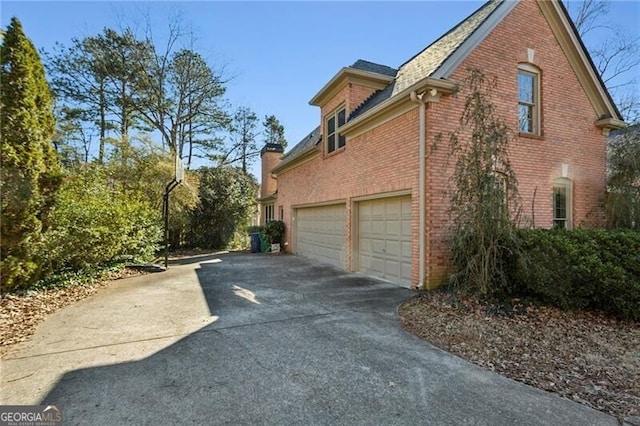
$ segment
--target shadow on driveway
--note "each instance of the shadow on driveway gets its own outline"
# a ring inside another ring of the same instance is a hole
[[[199,259],[196,270],[186,267],[177,279],[197,279],[213,322],[167,347],[139,361],[76,370],[65,374],[41,402],[61,406],[66,424],[437,424],[616,424],[614,419],[574,403],[498,376],[441,351],[405,332],[398,323],[395,308],[413,292],[380,281],[309,263],[294,256],[271,256],[244,254],[224,254]],[[174,306],[178,317],[182,307]]]

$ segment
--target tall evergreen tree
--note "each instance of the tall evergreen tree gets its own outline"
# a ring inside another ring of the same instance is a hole
[[[150,54],[150,47],[144,42],[137,39],[130,29],[121,32],[105,27],[103,32],[95,36],[78,39],[73,39],[70,46],[56,45],[54,53],[45,56],[53,90],[62,106],[76,111],[75,120],[85,125],[89,124],[97,129],[100,141],[97,160],[102,164],[105,154],[105,147],[108,131],[115,131],[119,140],[125,144],[128,140],[129,131],[133,128],[140,128],[141,124],[133,106],[134,87],[139,75],[144,74],[143,64],[145,56]]]
[[[52,99],[40,58],[34,46],[24,33],[20,21],[13,16],[7,29],[0,50],[0,90],[2,107],[0,111],[1,148],[1,202],[0,269],[3,291],[25,286],[37,279],[42,267],[41,255],[43,250],[43,231],[48,225],[56,190],[59,185],[59,166],[52,142],[55,128]]]
[[[287,145],[287,141],[284,135],[284,127],[278,120],[275,115],[266,115],[263,123],[265,139],[265,143],[276,144],[281,144],[285,149]]]
[[[230,133],[230,137],[225,147],[225,152],[219,155],[213,155],[209,157],[218,163],[218,165],[232,165],[241,164],[242,171],[246,173],[253,160],[259,155],[260,151],[258,147],[256,139],[258,135],[257,128],[259,121],[258,116],[248,107],[238,107],[235,112],[231,124]]]

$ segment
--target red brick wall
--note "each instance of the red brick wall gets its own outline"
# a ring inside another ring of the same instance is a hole
[[[261,197],[265,197],[274,193],[277,188],[277,181],[272,176],[271,170],[278,164],[283,154],[280,152],[266,151],[261,156]]]
[[[276,204],[284,206],[285,220],[289,231],[292,225],[292,206],[336,200],[346,201],[347,226],[346,245],[346,268],[351,270],[351,226],[350,222],[352,198],[357,197],[399,191],[410,190],[412,197],[412,206],[415,211],[413,223],[414,235],[417,235],[418,225],[418,129],[417,108],[378,127],[357,137],[348,139],[345,150],[325,157],[320,156],[278,176],[278,198]],[[414,245],[414,281],[417,281],[417,241]],[[287,241],[291,246],[293,237],[291,232],[287,232]]]
[[[449,79],[462,83],[469,68],[479,68],[489,77],[497,77],[497,86],[493,100],[500,114],[511,128],[517,131],[517,65],[527,61],[527,47],[536,50],[533,63],[541,72],[542,138],[517,137],[511,147],[511,161],[518,180],[519,191],[522,198],[523,216],[526,221],[533,222],[532,205],[535,211],[534,227],[552,227],[552,190],[553,180],[562,176],[562,164],[568,164],[568,177],[573,181],[573,226],[599,225],[603,214],[600,203],[604,194],[605,180],[605,137],[594,124],[597,116],[559,45],[535,2],[526,0],[519,3],[514,9],[485,39],[458,68]],[[449,256],[446,246],[441,244],[448,217],[448,200],[437,192],[448,187],[451,170],[444,167],[447,149],[446,138],[441,147],[428,159],[428,223],[430,228],[428,261],[428,280],[438,281],[446,272]],[[430,140],[436,134],[449,131],[456,127],[463,108],[465,92],[463,88],[457,96],[445,99],[429,111],[427,120]]]
[[[597,117],[548,25],[533,0],[523,0],[483,41],[449,78],[462,84],[470,67],[480,68],[490,77],[496,76],[498,86],[493,99],[500,114],[511,128],[517,131],[517,63],[527,61],[527,48],[535,49],[534,64],[541,70],[543,131],[543,138],[516,137],[511,150],[512,164],[518,179],[524,214],[530,220],[535,191],[535,227],[548,227],[552,226],[552,180],[562,176],[562,164],[568,164],[568,176],[573,182],[573,226],[597,224],[602,215],[600,200],[604,193],[605,175],[605,138],[593,123]],[[418,107],[357,137],[348,139],[345,151],[324,157],[320,156],[296,168],[278,176],[278,205],[284,206],[285,220],[290,232],[292,206],[346,199],[348,224],[351,214],[351,202],[354,197],[403,190],[411,190],[413,213],[413,284],[418,282]],[[463,109],[465,92],[464,88],[457,96],[443,97],[439,104],[431,104],[427,111],[427,281],[430,288],[443,282],[450,265],[450,252],[446,243],[449,221],[449,179],[454,161],[447,162],[447,133],[457,127]],[[360,87],[348,85],[321,109],[322,119],[344,101],[348,113],[371,94]],[[346,240],[346,268],[351,269],[351,229],[348,225]],[[445,136],[435,147],[434,136],[441,133]],[[292,234],[287,232],[287,240],[291,245]]]

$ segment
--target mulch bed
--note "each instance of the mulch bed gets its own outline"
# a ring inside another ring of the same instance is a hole
[[[550,307],[526,306],[517,301],[507,306],[494,306],[444,292],[428,292],[420,295],[404,304],[400,310],[401,321],[407,330],[441,348],[485,368],[510,378],[559,395],[621,418],[640,415],[640,323],[618,320],[601,314],[588,312],[565,312]]]

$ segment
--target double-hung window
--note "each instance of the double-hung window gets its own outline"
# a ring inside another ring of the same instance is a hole
[[[274,205],[272,204],[268,204],[264,206],[265,210],[265,224],[270,222],[274,220]]]
[[[524,134],[541,135],[540,112],[540,74],[535,67],[525,64],[521,64],[518,69],[518,119],[519,131]]]
[[[340,127],[344,125],[346,121],[346,111],[344,107],[341,107],[329,115],[326,120],[327,146],[326,148],[327,154],[331,153],[344,147],[346,142],[346,137],[339,132]]]

